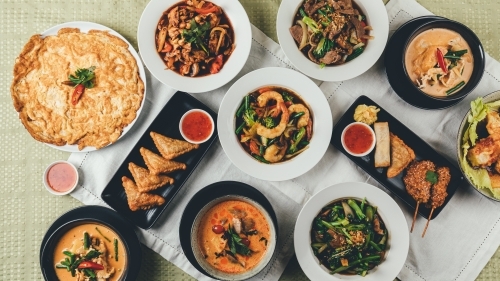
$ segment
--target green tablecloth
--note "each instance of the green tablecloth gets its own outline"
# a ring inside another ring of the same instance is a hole
[[[0,280],[42,280],[38,259],[40,243],[46,230],[53,221],[64,212],[83,204],[69,196],[57,197],[46,192],[42,183],[42,174],[46,166],[53,161],[68,158],[69,154],[51,148],[33,140],[22,126],[12,105],[9,89],[12,77],[12,68],[16,57],[30,36],[59,23],[78,20],[96,22],[112,28],[126,37],[133,45],[137,46],[136,32],[139,19],[148,0],[125,1],[65,0],[0,0],[0,37],[2,41],[0,51],[0,119],[0,173],[2,180],[0,191],[1,206],[0,211],[1,239],[3,248],[0,252]],[[495,59],[500,59],[500,18],[497,14],[500,10],[500,3],[489,0],[460,1],[456,0],[423,0],[418,2],[435,14],[462,22],[474,30],[481,40],[487,52]],[[152,251],[144,247],[144,258],[139,280],[192,280],[191,277]],[[275,22],[280,0],[241,0],[250,18],[251,22],[276,41]],[[480,275],[478,280],[496,280],[500,266],[500,254],[498,250]],[[281,280],[307,280],[294,257],[282,276]]]

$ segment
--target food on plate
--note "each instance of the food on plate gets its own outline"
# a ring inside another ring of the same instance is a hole
[[[306,103],[295,93],[290,90],[281,87],[267,86],[259,89],[245,96],[235,115],[235,133],[246,152],[259,161],[267,164],[285,161],[298,155],[307,149],[312,136],[313,121],[311,112]]]
[[[166,159],[159,155],[141,146],[140,152],[150,173],[157,175],[161,173],[168,173],[179,170],[186,170],[186,164]]]
[[[56,245],[53,258],[56,274],[59,280],[98,280],[115,281],[120,279],[125,269],[127,262],[127,257],[123,243],[119,236],[111,229],[103,225],[89,222],[75,226],[62,235]]]
[[[168,69],[170,69],[182,75],[199,76],[214,74],[218,73],[229,58],[235,47],[234,40],[234,32],[229,20],[222,8],[209,1],[188,0],[179,2],[164,12],[158,23],[155,33],[156,49]]]
[[[155,145],[161,154],[165,159],[170,160],[188,152],[195,149],[199,148],[199,144],[192,144],[188,142],[180,140],[170,138],[155,132],[150,132],[150,136],[151,136],[153,140]]]
[[[363,156],[371,152],[375,144],[376,139],[373,130],[367,125],[363,123],[355,122],[357,123],[352,123],[345,128],[341,136],[343,145],[347,152],[355,156]]]
[[[174,184],[174,179],[164,175],[159,175],[151,173],[146,169],[137,165],[131,161],[128,166],[129,170],[134,178],[137,188],[139,192],[148,192],[156,189],[167,184]]]
[[[181,119],[180,130],[183,137],[188,141],[192,143],[200,143],[204,142],[210,138],[213,132],[214,128],[213,120],[210,115],[206,112],[198,109],[187,111]]]
[[[430,204],[427,204],[426,207],[430,207],[431,209],[426,225],[422,234],[422,237],[424,237],[431,217],[432,217],[433,211],[437,208],[443,205],[447,195],[448,195],[446,191],[451,178],[450,172],[448,167],[441,167],[437,168],[437,175],[428,172],[426,176],[427,180],[430,180],[433,184],[431,191]]]
[[[312,223],[311,236],[311,246],[314,254],[318,259],[321,264],[329,270],[331,274],[339,273],[342,274],[356,274],[364,276],[372,269],[381,263],[384,257],[389,235],[388,231],[385,225],[377,211],[377,207],[371,205],[365,199],[359,200],[353,198],[351,199],[344,199],[335,201],[322,208]]]
[[[500,199],[500,166],[499,160],[500,154],[500,118],[498,114],[500,106],[500,101],[488,103],[484,103],[481,97],[471,102],[471,110],[467,117],[468,123],[464,134],[461,141],[462,147],[462,153],[460,163],[466,177],[468,177],[475,187],[482,189],[489,189],[495,198]]]
[[[470,47],[464,38],[458,32],[443,28],[434,28],[425,31],[416,36],[407,47],[405,55],[405,67],[411,81],[418,86],[420,90],[429,95],[439,97],[451,95],[459,91],[469,80],[472,74],[473,68],[473,58]]]
[[[427,176],[430,174],[435,173],[435,164],[427,159],[422,161],[416,161],[411,164],[408,168],[406,174],[403,178],[406,188],[408,193],[417,203],[415,210],[412,224],[410,232],[414,231],[413,230],[416,217],[420,203],[426,203],[430,200],[432,182],[427,179]]]
[[[78,176],[76,171],[74,167],[70,164],[65,162],[60,162],[51,166],[48,170],[46,176],[46,181],[50,188],[57,192],[65,192],[70,190],[76,185]]]
[[[390,157],[390,134],[388,122],[375,122],[374,125],[374,130],[376,138],[375,159],[375,167],[389,167],[391,162]]]
[[[141,210],[146,210],[152,207],[161,205],[165,203],[165,199],[158,195],[146,193],[139,192],[137,185],[129,178],[123,175],[122,180],[122,184],[124,188],[125,192],[127,196],[127,200],[130,210],[134,211]]]
[[[92,146],[98,149],[115,142],[121,135],[124,128],[134,120],[143,100],[144,92],[144,85],[139,75],[139,68],[135,59],[128,49],[129,44],[105,31],[91,30],[86,34],[75,28],[61,28],[56,35],[43,37],[39,35],[32,36],[16,60],[14,67],[14,77],[11,87],[11,94],[15,108],[23,124],[33,138],[39,141],[60,146],[67,145],[77,145],[80,150],[88,146]]]
[[[390,132],[391,157],[391,164],[387,171],[387,177],[390,178],[396,177],[399,174],[409,165],[411,161],[415,159],[415,154],[413,150],[409,147],[397,136]]]
[[[351,0],[305,0],[299,8],[294,19],[293,25],[289,30],[300,51],[313,62],[323,67],[327,65],[339,65],[354,59],[360,55],[364,50],[368,40],[374,38],[369,35],[371,28],[366,22],[366,18],[356,4]]]
[[[205,213],[200,221],[197,236],[197,240],[199,244],[199,248],[208,264],[217,270],[227,273],[236,274],[246,272],[257,266],[265,255],[271,238],[271,232],[269,223],[259,209],[249,203],[237,200],[228,200],[216,204]]]
[[[371,105],[372,106],[368,106],[364,104],[361,104],[356,107],[354,114],[354,119],[357,123],[358,122],[366,123],[367,125],[371,125],[377,121],[377,113],[381,110],[375,106]]]

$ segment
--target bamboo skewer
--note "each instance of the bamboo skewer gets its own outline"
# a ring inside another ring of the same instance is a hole
[[[417,203],[414,214],[411,228],[410,232],[412,232],[414,228],[415,223],[417,215],[420,202],[418,200]]]
[[[434,210],[436,209],[434,208],[432,208],[426,223],[424,230],[422,234],[422,238],[424,237],[428,226]]]

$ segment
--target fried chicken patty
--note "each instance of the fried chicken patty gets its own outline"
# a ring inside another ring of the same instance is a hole
[[[435,167],[434,163],[428,160],[424,160],[422,161],[416,161],[410,164],[407,170],[406,174],[403,178],[406,188],[407,192],[418,202],[423,203],[427,203],[431,196],[430,192],[432,183],[426,180],[426,175],[427,171],[435,171]]]

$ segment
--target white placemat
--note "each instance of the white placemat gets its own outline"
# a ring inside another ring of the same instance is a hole
[[[181,215],[187,203],[196,192],[208,184],[223,180],[235,180],[247,183],[262,191],[271,202],[278,217],[280,234],[276,256],[264,271],[252,280],[278,280],[293,252],[293,227],[300,208],[311,195],[328,186],[345,181],[361,181],[370,183],[385,189],[339,152],[330,146],[320,163],[305,175],[286,182],[267,182],[251,178],[232,165],[217,141],[163,215],[149,231],[137,229],[140,241],[197,279],[209,280],[191,265],[183,254],[178,237],[178,227]],[[413,232],[410,238],[410,250],[406,263],[398,277],[403,280],[471,280],[476,277],[500,244],[500,226],[500,205],[477,193],[470,187],[458,189],[446,207],[431,224],[424,239],[420,238],[420,231]],[[347,108],[360,95],[367,95],[425,140],[438,151],[456,163],[455,142],[460,120],[468,109],[470,101],[500,88],[500,64],[487,56],[486,71],[482,81],[475,91],[459,104],[449,109],[438,111],[426,111],[415,108],[401,100],[392,90],[386,78],[382,57],[369,71],[357,78],[342,82],[318,83],[328,99],[335,124]],[[77,165],[82,176],[81,186],[71,195],[86,204],[105,205],[100,198],[101,192],[139,138],[175,91],[161,84],[149,74],[147,101],[140,117],[130,132],[114,145],[92,153],[73,153],[68,160]],[[270,66],[291,67],[279,46],[256,28],[252,27],[253,41],[250,56],[244,68],[232,82],[216,91],[193,95],[216,111],[225,92],[236,79],[253,70]],[[391,34],[403,23],[412,18],[431,13],[412,0],[391,0],[387,6],[389,17]],[[410,225],[413,211],[396,198]],[[422,230],[426,220],[419,218],[416,224],[416,230]]]

